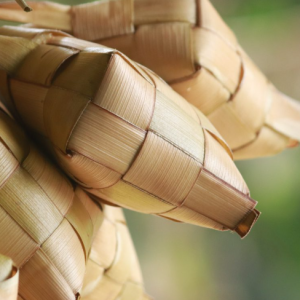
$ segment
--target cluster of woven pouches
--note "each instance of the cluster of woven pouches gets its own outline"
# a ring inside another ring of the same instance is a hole
[[[121,207],[174,220],[222,231],[231,230],[243,237],[247,235],[259,216],[246,184],[232,159],[246,159],[272,155],[297,144],[300,139],[300,104],[278,91],[260,72],[241,48],[234,35],[207,0],[124,0],[100,1],[74,6],[61,5],[48,2],[27,3],[19,0],[26,13],[14,2],[0,3],[0,19],[19,21],[30,25],[0,28],[0,300],[136,300],[151,299],[145,294],[139,265]]]

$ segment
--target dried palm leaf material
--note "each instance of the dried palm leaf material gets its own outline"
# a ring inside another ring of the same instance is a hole
[[[87,265],[86,275],[84,281],[83,287],[81,293],[81,300],[100,300],[98,299],[113,300],[117,299],[124,300],[142,300],[151,299],[144,293],[143,286],[143,281],[136,253],[121,209],[114,207],[104,205],[104,219],[101,227],[97,234],[91,250],[90,256]]]
[[[86,261],[90,252],[91,244],[103,221],[103,213],[98,205],[91,200],[80,188],[74,188],[68,180],[58,171],[32,146],[16,123],[2,111],[0,111],[0,245],[0,254],[11,257],[20,272],[19,299],[29,300],[52,299],[73,300],[77,299],[83,283]]]
[[[247,234],[259,215],[255,208],[256,202],[250,198],[248,189],[241,175],[233,163],[230,150],[217,131],[200,111],[187,102],[152,72],[136,64],[119,52],[93,43],[80,40],[59,33],[34,29],[11,27],[0,28],[0,72],[2,80],[0,84],[1,93],[7,95],[6,102],[15,109],[22,119],[52,150],[62,168],[75,180],[95,196],[108,202],[141,212],[155,214],[163,217],[219,230],[234,230],[242,237]]]
[[[104,204],[98,205],[93,202],[82,189],[73,187],[67,179],[59,172],[31,145],[15,122],[0,110],[0,221],[0,252],[11,256],[20,270],[20,285],[19,298],[25,300],[46,299],[75,299],[80,293],[84,299],[115,299],[117,295],[121,299],[141,300],[149,298],[144,294],[142,278],[134,247],[122,212],[120,208],[110,207]],[[18,273],[16,268],[12,271],[12,261],[7,259],[0,255],[0,300],[9,300],[16,299],[18,292]],[[11,298],[2,296],[14,287]],[[10,280],[3,281],[11,275]],[[131,298],[126,298],[127,293]]]
[[[0,254],[0,300],[17,300],[18,292],[19,275],[19,271],[13,264],[12,260],[9,258]]]
[[[300,104],[280,93],[274,87],[257,68],[239,46],[235,36],[223,21],[208,0],[112,0],[110,1],[100,1],[74,6],[59,5],[48,2],[30,2],[36,12],[26,15],[15,10],[15,5],[11,3],[1,5],[0,18],[33,23],[38,26],[46,28],[57,28],[71,33],[79,38],[98,42],[121,51],[132,59],[152,69],[171,85],[175,90],[204,113],[215,126],[231,147],[235,159],[244,159],[272,155],[297,144],[300,139]]]

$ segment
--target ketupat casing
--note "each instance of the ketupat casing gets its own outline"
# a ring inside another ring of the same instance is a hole
[[[133,300],[147,299],[143,291],[142,281],[136,256],[125,221],[120,208],[109,207],[104,204],[96,205],[83,190],[78,187],[74,188],[66,177],[47,161],[28,140],[22,131],[13,120],[0,110],[0,235],[0,253],[12,258],[16,266],[20,271],[19,299],[30,300],[50,299],[73,300],[77,299],[78,295],[82,294],[82,299],[91,300],[101,296],[108,300],[113,300],[117,296],[124,300],[129,288]],[[0,296],[2,291],[0,282]]]
[[[18,269],[14,266],[12,260],[9,258],[0,254],[0,299],[3,300],[17,300],[18,292],[19,273]]]
[[[300,105],[277,90],[258,69],[238,44],[236,37],[223,21],[208,0],[114,0],[110,1],[99,1],[75,6],[61,5],[49,2],[29,2],[35,11],[28,14],[23,13],[13,2],[0,5],[0,18],[32,23],[42,27],[63,29],[80,38],[98,42],[121,51],[132,59],[152,69],[171,85],[174,89],[204,113],[219,131],[231,147],[235,159],[242,159],[273,155],[289,147],[297,145],[300,139]]]
[[[0,110],[0,147],[1,151],[0,204],[0,217],[1,221],[0,240],[0,253],[11,257],[20,270],[20,285],[19,294],[22,299],[71,299],[75,299],[82,285],[85,269],[85,264],[90,248],[93,235],[102,222],[101,211],[81,189],[74,190],[69,181],[41,156],[37,150],[30,144],[17,124]],[[97,221],[94,225],[92,220]]]
[[[88,262],[82,290],[81,289],[82,300],[97,300],[101,299],[110,300],[151,300],[144,292],[142,275],[140,269],[138,259],[121,209],[103,204],[104,210],[104,219],[99,231],[97,233],[94,240]]]
[[[175,220],[194,224],[219,230],[233,230],[242,236],[246,235],[260,214],[255,210],[256,202],[250,198],[248,188],[233,162],[229,148],[212,125],[201,112],[187,102],[152,72],[134,63],[119,52],[99,45],[68,37],[59,32],[9,27],[5,27],[0,30],[0,42],[1,90],[6,99],[7,106],[16,111],[27,125],[44,140],[47,140],[59,163],[68,174],[91,194],[108,202],[145,213],[151,213]]]

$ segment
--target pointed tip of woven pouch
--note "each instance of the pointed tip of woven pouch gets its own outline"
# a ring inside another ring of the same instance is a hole
[[[261,213],[257,210],[255,209],[252,211],[244,217],[234,230],[242,239],[246,237],[249,233],[252,228],[258,219]]]

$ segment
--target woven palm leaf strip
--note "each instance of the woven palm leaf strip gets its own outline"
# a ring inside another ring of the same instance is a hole
[[[49,145],[63,169],[76,181],[97,197],[111,203],[145,213],[151,213],[175,220],[194,224],[219,230],[234,230],[242,237],[247,234],[259,215],[255,208],[256,202],[250,198],[248,188],[232,160],[230,150],[217,131],[200,111],[188,103],[152,72],[139,66],[117,51],[92,43],[69,37],[63,33],[16,27],[5,27],[0,29],[0,53],[1,79],[0,87],[6,98],[7,104],[19,114],[24,122]]]
[[[18,291],[19,273],[18,269],[13,265],[13,261],[9,258],[0,254],[0,299],[3,300],[17,300]]]
[[[0,18],[32,23],[45,28],[57,28],[71,33],[79,38],[98,42],[121,51],[132,59],[146,66],[154,71],[170,84],[179,93],[203,112],[220,132],[231,148],[235,159],[245,159],[276,154],[286,148],[296,146],[300,138],[300,105],[277,90],[256,67],[239,45],[235,36],[223,21],[208,0],[114,0],[110,1],[100,1],[74,6],[70,6],[39,2],[31,2],[35,12],[27,14],[17,10],[14,3],[0,5]]]
[[[133,246],[122,213],[119,208],[108,207],[94,203],[82,189],[73,186],[54,166],[50,164],[28,140],[15,122],[0,109],[0,253],[12,258],[20,272],[19,300],[27,300],[54,299],[61,300],[78,299],[84,281],[83,294],[88,294],[87,299],[102,299],[113,300],[118,296],[122,299],[127,299],[124,295],[130,292],[133,300],[143,299],[142,279],[139,272],[139,268]],[[91,251],[91,245],[95,238],[95,242]],[[101,293],[97,290],[101,286]]]
[[[103,205],[104,209],[104,219],[102,225],[95,238],[87,264],[87,268],[82,291],[81,290],[82,300],[116,300],[147,300],[151,299],[144,293],[143,285],[143,281],[138,261],[134,247],[121,209],[111,206]]]

